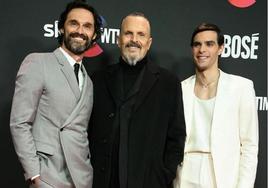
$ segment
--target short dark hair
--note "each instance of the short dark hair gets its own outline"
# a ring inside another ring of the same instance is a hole
[[[217,34],[217,41],[219,46],[220,44],[220,46],[224,44],[224,38],[223,34],[222,34],[220,29],[217,25],[209,23],[201,23],[201,24],[197,26],[192,34],[191,41],[191,47],[193,46],[194,38],[198,33],[205,31],[215,31]]]
[[[149,20],[145,15],[144,13],[136,11],[137,12],[132,12],[128,14],[128,15],[124,17],[122,21],[127,17],[130,16],[137,16],[145,18],[147,20],[148,20],[149,23]]]
[[[142,17],[148,21],[150,28],[150,36],[151,34],[151,26],[150,22],[148,18],[144,13],[140,12],[139,12],[135,11],[137,12],[132,12],[130,13],[121,20],[120,31],[122,28],[122,24],[125,19],[126,18],[130,16],[138,17]]]
[[[88,4],[87,4],[85,0],[75,0],[69,3],[68,3],[64,11],[61,13],[58,24],[58,28],[59,30],[64,28],[64,25],[68,15],[70,11],[76,8],[81,8],[87,10],[93,14],[94,20],[94,27],[96,36],[95,39],[92,40],[92,44],[93,43],[101,37],[102,31],[101,26],[102,28],[102,20],[98,13],[97,13],[96,9]],[[61,33],[58,37],[58,41],[60,45],[62,44],[63,40],[63,36]]]

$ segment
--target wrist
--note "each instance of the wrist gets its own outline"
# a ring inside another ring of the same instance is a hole
[[[39,174],[35,176],[34,176],[28,180],[30,184],[36,184],[40,176]]]

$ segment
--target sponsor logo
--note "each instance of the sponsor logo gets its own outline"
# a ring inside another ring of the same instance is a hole
[[[252,6],[254,4],[255,4],[256,1],[254,0],[228,0],[229,3],[234,6],[240,8],[246,8]]]
[[[242,36],[236,35],[232,36],[228,35],[224,35],[224,49],[221,55],[221,57],[226,58],[231,57],[237,59],[237,58],[248,59],[254,59],[254,60],[258,59],[258,53],[257,55],[258,49],[259,33],[255,33],[250,36]]]
[[[256,101],[257,109],[260,111],[267,111],[268,109],[268,104],[267,97],[256,96],[258,97],[256,97]]]
[[[46,24],[43,26],[44,32],[45,30],[44,34],[44,37],[53,37],[57,38],[59,35],[58,25],[58,21],[57,20],[52,24]]]
[[[103,28],[102,27],[103,33],[101,37],[101,43],[112,44],[116,44],[116,40],[118,35],[119,35],[120,31],[119,29],[111,28]],[[44,30],[44,37],[50,38],[52,37],[57,38],[59,35],[58,22],[57,20],[52,24],[45,24],[43,28]]]
[[[119,35],[120,31],[119,29],[109,28],[103,28],[103,33],[101,37],[101,42],[103,43],[112,44],[116,44],[117,42],[117,36]]]

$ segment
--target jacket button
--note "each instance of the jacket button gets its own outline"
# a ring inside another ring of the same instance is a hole
[[[64,129],[65,128],[60,128],[61,133]]]
[[[108,140],[104,139],[101,141],[105,144],[108,142],[106,141]]]
[[[110,113],[108,116],[109,118],[113,118],[115,114],[114,113]]]
[[[105,171],[105,168],[103,167],[101,167],[101,171]]]

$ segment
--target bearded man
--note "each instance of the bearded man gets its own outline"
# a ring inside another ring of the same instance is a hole
[[[151,62],[147,56],[147,53],[151,46],[152,40],[149,20],[141,13],[134,12],[128,15],[122,20],[121,27],[121,31],[117,42],[121,52],[121,56],[118,63],[110,66],[105,70],[94,73],[92,79],[94,86],[94,104],[89,126],[89,132],[91,156],[92,165],[94,169],[93,182],[93,188],[167,188],[172,186],[172,180],[175,178],[177,165],[182,161],[184,148],[185,134],[185,127],[181,89],[180,83],[175,75]]]
[[[51,53],[33,53],[27,56],[22,63],[17,75],[10,120],[10,128],[16,152],[24,170],[26,179],[30,187],[39,188],[50,188],[54,187],[75,188],[91,188],[93,171],[90,162],[89,144],[87,136],[87,128],[92,108],[93,96],[93,86],[82,63],[83,54],[100,36],[101,32],[100,28],[101,24],[100,19],[95,9],[82,1],[73,1],[68,4],[62,13],[59,20],[59,29],[61,34],[59,38],[60,47]]]

